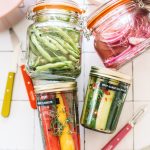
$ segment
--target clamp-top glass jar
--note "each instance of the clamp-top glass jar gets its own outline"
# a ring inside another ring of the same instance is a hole
[[[95,42],[94,44],[96,49],[98,53],[102,59],[106,67],[110,68],[114,68],[118,69],[119,68],[126,63],[143,52],[150,46],[150,25],[149,12],[145,9],[140,7],[140,4],[139,4],[132,0],[111,0],[111,1],[98,8],[95,12],[91,14],[88,18],[87,28],[90,29],[95,38]]]
[[[28,19],[34,20],[34,24],[30,25],[28,29],[27,50],[27,69],[30,75],[38,73],[45,73],[58,75],[63,76],[77,77],[80,73],[81,67],[80,65],[81,59],[82,31],[80,21],[81,17],[80,17],[83,12],[76,3],[70,0],[48,0],[43,2],[42,2],[35,5],[29,10],[28,15]]]

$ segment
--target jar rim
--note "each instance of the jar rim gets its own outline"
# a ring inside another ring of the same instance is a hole
[[[54,92],[68,91],[72,90],[76,90],[77,88],[77,83],[75,82],[54,82],[56,83],[52,83],[41,85],[36,85],[34,86],[35,92],[35,93],[39,94],[39,93]]]
[[[57,2],[51,1],[53,2],[44,2],[38,3],[30,7],[27,14],[27,18],[30,19],[31,19],[32,15],[33,16],[38,12],[45,10],[59,9],[62,10],[70,11],[80,14],[84,13],[85,11],[78,6],[77,3],[74,2],[74,4],[71,0],[71,2],[64,2],[66,1],[62,2],[56,1]]]
[[[129,76],[120,72],[105,68],[101,68],[93,66],[92,65],[90,75],[93,75],[106,77],[111,78],[115,80],[121,81],[126,83],[131,84],[131,82],[132,78]]]
[[[41,4],[36,6],[33,8],[33,12],[35,12],[45,9],[61,9],[73,11],[81,14],[83,13],[83,10],[82,10],[75,6],[72,6],[68,4],[63,3],[65,4],[61,3],[63,4],[59,3],[61,4],[57,3],[59,4],[55,3],[48,3],[50,4],[46,3],[45,4]]]
[[[99,20],[100,19],[110,12],[111,11],[118,7],[119,6],[123,5],[129,2],[133,2],[133,0],[114,0],[107,2],[102,5],[103,6],[98,7],[98,9],[91,14],[89,15],[87,23],[87,28],[90,29],[96,24]]]

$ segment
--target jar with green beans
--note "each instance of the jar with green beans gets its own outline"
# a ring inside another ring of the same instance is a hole
[[[85,100],[82,112],[81,120],[81,124],[85,127],[94,130],[107,133],[113,133],[116,129],[120,115],[122,110],[129,86],[131,82],[131,78],[128,76],[118,72],[107,69],[92,67],[91,69],[89,82],[85,98]]]
[[[26,67],[31,77],[37,74],[43,73],[48,74],[62,76],[66,76],[76,78],[80,74],[81,68],[81,56],[82,34],[82,26],[80,23],[81,15],[83,12],[77,5],[75,2],[66,0],[62,1],[56,0],[48,0],[50,1],[45,1],[37,4],[30,9],[28,13],[28,19],[33,19],[34,23],[28,27],[27,40],[27,63]]]

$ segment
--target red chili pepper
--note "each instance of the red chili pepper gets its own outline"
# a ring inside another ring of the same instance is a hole
[[[105,89],[104,92],[106,95],[110,95],[110,91],[109,91]]]

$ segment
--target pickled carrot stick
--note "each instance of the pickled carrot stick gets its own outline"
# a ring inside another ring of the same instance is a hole
[[[75,146],[75,150],[80,150],[80,134],[76,133],[78,132],[76,129],[76,127],[75,129],[71,123],[69,123],[70,130],[72,131],[72,135],[74,142]],[[66,99],[65,94],[62,93],[61,96],[62,96],[65,107],[67,117],[69,117],[69,113],[70,115],[69,111],[69,107]]]
[[[49,115],[48,115],[50,111],[50,107],[48,106],[39,106],[40,116],[41,118],[41,122],[43,130],[43,134],[45,141],[45,150],[61,150],[60,147],[59,138],[53,135],[53,131],[48,130],[50,129],[51,120]]]

